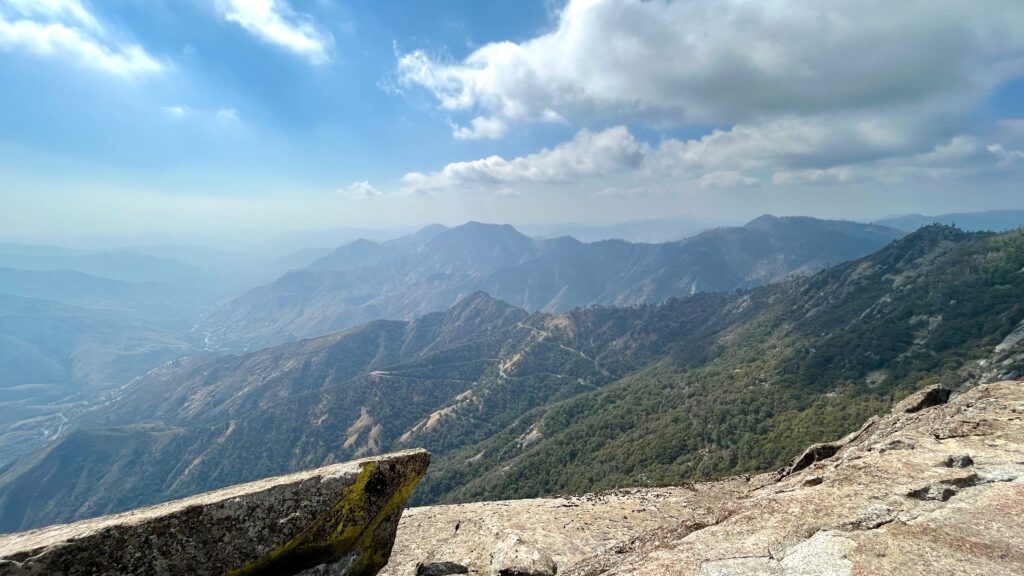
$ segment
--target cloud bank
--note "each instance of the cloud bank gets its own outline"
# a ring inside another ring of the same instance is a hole
[[[1024,75],[1024,14],[1018,0],[982,0],[978,2],[802,0],[747,1],[743,0],[570,0],[558,15],[552,31],[522,42],[496,42],[480,47],[461,60],[441,59],[421,50],[397,54],[398,82],[406,89],[422,88],[442,110],[470,119],[452,125],[455,139],[499,139],[519,124],[560,122],[586,126],[615,122],[623,125],[598,133],[582,129],[572,141],[512,160],[499,157],[452,163],[433,173],[409,173],[401,180],[408,192],[518,182],[562,182],[623,173],[632,179],[629,190],[673,180],[704,188],[847,183],[857,181],[893,183],[1019,168],[1020,151],[990,128],[979,128],[974,112],[999,84]],[[686,126],[719,126],[697,139],[665,138],[649,145],[636,141],[628,126],[666,130]],[[1009,133],[1017,120],[1004,118],[1002,132]]]
[[[754,2],[739,0],[570,0],[560,14],[555,30],[526,42],[495,42],[479,48],[461,61],[444,61],[419,50],[399,55],[397,65],[400,82],[429,90],[444,110],[470,112],[489,121],[547,121],[563,117],[579,119],[602,115],[648,121],[733,124],[771,116],[889,108],[934,101],[970,99],[986,92],[992,85],[1023,70],[1024,14],[1017,0],[983,0],[976,2],[901,1],[789,0]]]

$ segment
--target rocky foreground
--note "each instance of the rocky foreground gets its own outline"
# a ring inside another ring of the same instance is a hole
[[[836,442],[812,445],[787,468],[772,473],[664,489],[633,489],[574,497],[415,508],[402,513],[405,501],[429,464],[429,453],[419,450],[367,459],[239,486],[128,513],[0,537],[0,576],[48,574],[349,575],[424,576],[483,574],[496,576],[755,575],[987,575],[1024,574],[1024,381],[981,385],[950,400],[949,389],[926,389],[899,403],[888,417],[870,419],[861,429]]]
[[[897,575],[1024,574],[1024,382],[1003,382],[979,386],[947,402],[949,391],[938,388],[921,391],[897,405],[889,416],[871,419],[858,431],[837,442],[812,446],[786,469],[773,473],[671,489],[641,489],[572,498],[496,502],[408,509],[400,524],[392,559],[382,574],[397,576],[458,574],[603,576],[636,575]]]
[[[0,537],[0,576],[55,575],[238,575],[375,575],[388,560],[405,501],[426,470],[431,456],[423,450],[414,450],[253,482],[135,511]]]

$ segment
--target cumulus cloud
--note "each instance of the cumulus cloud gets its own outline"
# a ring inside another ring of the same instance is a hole
[[[23,50],[36,55],[54,57],[66,57],[84,66],[114,75],[127,77],[161,72],[167,67],[149,54],[139,45],[114,40],[97,19],[79,0],[0,0],[0,50]]]
[[[999,143],[985,145],[979,138],[969,135],[959,135],[924,152],[883,158],[870,162],[842,165],[819,169],[781,170],[774,173],[773,182],[780,185],[828,185],[870,181],[893,185],[903,184],[915,180],[930,180],[959,178],[1013,168],[1016,160],[1024,160],[1024,151],[1006,149]]]
[[[409,173],[402,178],[406,192],[420,192],[456,186],[499,184],[522,182],[562,182],[639,168],[648,147],[634,139],[633,135],[622,125],[598,133],[582,130],[570,141],[549,149],[544,149],[537,153],[509,160],[496,156],[473,161],[452,163],[439,172],[429,173]]]
[[[239,25],[251,34],[264,42],[284,48],[306,58],[313,64],[323,64],[330,61],[334,38],[329,32],[319,29],[309,15],[299,13],[293,10],[286,0],[214,0],[214,5],[218,12],[225,20]]]
[[[468,127],[452,124],[453,133],[454,139],[461,140],[498,139],[504,136],[508,128],[506,122],[500,118],[488,117],[476,117],[471,120],[471,125]]]
[[[889,184],[911,180],[961,177],[1024,163],[1024,151],[1008,149],[998,143],[986,145],[975,136],[959,135],[922,151],[917,139],[872,123],[851,122],[842,129],[830,130],[825,126],[801,121],[786,120],[762,125],[740,125],[728,130],[717,130],[696,140],[663,139],[656,147],[637,141],[624,125],[596,133],[583,129],[570,141],[537,153],[511,159],[494,156],[473,161],[450,163],[438,172],[406,174],[402,179],[403,190],[412,193],[451,189],[490,190],[499,193],[511,183],[527,185],[580,182],[604,186],[597,196],[635,196],[653,190],[666,190],[666,184],[685,185],[703,189],[725,189],[758,186],[765,182],[783,186],[843,184],[870,180]],[[610,186],[601,183],[611,177],[627,183]]]
[[[946,128],[941,123],[897,114],[887,115],[854,113],[823,116],[787,116],[756,123],[741,123],[726,129],[717,129],[697,139],[684,140],[666,139],[647,160],[645,168],[654,175],[681,177],[711,171],[803,169],[820,169],[840,165],[868,162],[887,157],[904,156],[930,149]]]
[[[363,200],[383,196],[382,192],[377,189],[367,181],[358,181],[338,190],[339,194],[355,199]]]
[[[901,1],[795,0],[756,2],[736,0],[570,0],[561,12],[554,30],[525,42],[491,42],[458,61],[434,57],[421,50],[397,55],[398,82],[428,90],[444,110],[469,112],[475,116],[506,121],[545,121],[553,117],[585,120],[600,114],[647,122],[734,124],[781,116],[884,109],[911,104],[957,106],[986,92],[996,83],[1024,70],[1020,55],[1024,45],[1024,13],[1017,0],[981,0],[974,2]]]

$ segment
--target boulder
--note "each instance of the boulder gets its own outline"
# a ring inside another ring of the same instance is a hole
[[[894,413],[914,413],[926,408],[947,403],[951,394],[951,390],[941,385],[935,385],[919,391],[909,396],[897,405],[893,410]]]
[[[453,562],[434,562],[427,564],[421,564],[417,566],[415,576],[448,576],[458,574],[466,574],[470,571],[466,566]]]
[[[801,455],[794,459],[789,468],[788,473],[795,473],[808,467],[814,463],[831,457],[837,453],[842,446],[840,443],[816,443],[807,448]]]
[[[498,544],[493,553],[491,567],[493,576],[554,576],[557,572],[557,566],[551,556],[514,534],[509,534]]]
[[[365,575],[377,573],[388,561],[405,501],[427,469],[431,455],[424,450],[411,450],[258,481],[129,512],[8,535],[0,535],[0,576],[87,574],[97,576],[133,574],[158,576],[185,575]]]

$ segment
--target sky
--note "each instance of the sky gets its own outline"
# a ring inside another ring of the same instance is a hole
[[[427,0],[0,0],[0,238],[37,238],[98,235],[253,233],[352,226],[382,228],[476,220],[519,223],[606,223],[649,218],[689,218],[737,221],[767,213],[866,219],[913,212],[926,214],[1024,207],[1024,15],[1018,0]]]

